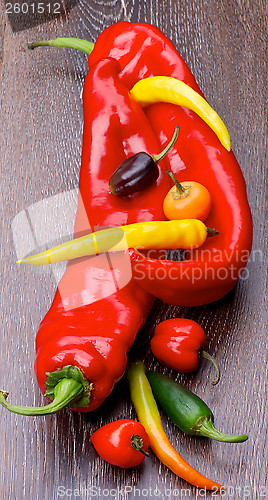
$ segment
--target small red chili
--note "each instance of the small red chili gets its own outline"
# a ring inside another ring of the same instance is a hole
[[[122,468],[130,468],[141,464],[148,453],[146,451],[149,445],[149,438],[142,424],[136,421],[128,419],[122,419],[106,424],[100,428],[91,435],[90,439],[98,454],[107,462]]]
[[[194,321],[189,319],[179,318],[172,318],[162,322],[157,325],[153,338],[151,340],[151,350],[157,360],[169,367],[183,373],[188,373],[197,369],[199,361],[199,352],[204,357],[212,361],[217,371],[217,377],[212,383],[214,386],[219,380],[219,369],[216,362],[207,352],[202,349],[200,350],[206,339],[205,333],[201,326]]]

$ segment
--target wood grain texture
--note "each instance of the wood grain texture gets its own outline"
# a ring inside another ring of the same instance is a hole
[[[162,320],[176,315],[196,320],[205,330],[207,337],[205,348],[219,361],[222,375],[220,384],[213,388],[210,383],[214,368],[207,362],[201,361],[199,370],[194,374],[177,377],[206,401],[215,414],[215,422],[218,429],[229,433],[248,433],[249,439],[245,444],[233,445],[186,437],[162,414],[169,437],[185,459],[205,475],[226,485],[228,489],[225,499],[268,498],[267,469],[268,442],[267,437],[267,227],[267,104],[268,100],[267,35],[268,10],[266,0],[235,0],[215,2],[211,0],[149,0],[73,1],[61,0],[60,15],[53,18],[11,16],[6,13],[5,2],[0,4],[1,186],[0,194],[1,218],[0,249],[1,253],[0,282],[1,313],[0,386],[10,392],[9,402],[40,406],[43,402],[34,374],[34,340],[39,323],[50,306],[56,287],[56,281],[52,271],[29,272],[15,265],[14,218],[24,210],[29,223],[29,213],[26,209],[44,199],[77,189],[80,164],[83,114],[81,97],[88,59],[82,53],[61,49],[45,49],[29,53],[26,48],[27,41],[62,36],[75,36],[93,41],[104,28],[120,20],[149,22],[159,27],[174,43],[194,74],[207,99],[223,119],[229,129],[233,148],[245,176],[254,222],[254,244],[251,259],[241,280],[230,294],[216,303],[201,307],[185,309],[167,305],[157,300],[129,355],[129,359],[139,356],[150,367],[163,368],[152,356],[148,342],[156,325]],[[128,498],[202,498],[201,493],[174,475],[151,453],[141,467],[124,471],[103,462],[97,455],[90,443],[90,434],[101,425],[117,418],[137,418],[130,401],[125,376],[99,410],[87,415],[64,410],[58,415],[37,418],[14,415],[0,408],[1,444],[0,477],[3,499],[53,500],[60,498]],[[41,232],[53,224],[53,216],[41,216],[37,221]],[[62,222],[58,221],[57,232],[64,233],[68,213],[66,209]],[[165,373],[176,374],[170,370],[164,369]],[[116,495],[112,488],[121,490]],[[210,492],[205,498],[214,498]]]

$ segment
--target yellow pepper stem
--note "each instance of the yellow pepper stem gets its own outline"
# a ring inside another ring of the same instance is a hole
[[[210,127],[215,133],[224,147],[229,151],[231,150],[230,137],[227,128],[219,116],[211,107],[204,98],[185,83],[172,77],[160,76],[156,76],[154,77],[144,78],[136,83],[133,87],[130,92],[135,99],[144,107],[157,102],[163,102],[178,105],[190,109],[200,116]]]

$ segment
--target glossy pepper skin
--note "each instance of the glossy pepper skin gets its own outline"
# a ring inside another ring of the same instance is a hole
[[[121,66],[120,79],[130,91],[137,81],[153,76],[170,76],[181,80],[200,93],[200,91],[193,75],[172,43],[157,27],[146,23],[132,23],[124,21],[113,24],[105,29],[98,37],[94,45],[94,49],[89,56],[88,63],[90,67],[102,57],[112,57],[119,61]]]
[[[152,158],[146,152],[140,152],[126,159],[115,171],[109,181],[111,192],[116,196],[128,196],[146,188],[154,182],[155,182],[159,175],[159,171],[157,165]]]
[[[184,219],[185,217],[190,218],[196,218],[203,221],[207,218],[211,207],[211,196],[207,189],[199,183],[187,180],[186,182],[179,183],[171,171],[167,171],[167,173],[174,182],[174,186],[170,189],[165,198],[163,204],[163,208],[165,215],[168,219]]]
[[[166,155],[172,147],[176,140],[179,134],[179,127],[175,127],[175,131],[170,143],[166,146],[162,152],[157,155],[148,155],[147,153],[143,152],[136,153],[125,160],[117,168],[109,180],[109,184],[112,194],[119,196],[125,196],[133,194],[141,190],[146,188],[156,180],[159,175],[158,164]]]
[[[151,350],[154,355],[160,362],[169,367],[183,373],[191,372],[197,369],[199,362],[198,352],[200,348],[204,343],[206,339],[204,331],[200,325],[191,320],[183,318],[171,318],[161,322],[156,326],[154,334],[151,340]]]
[[[233,288],[246,265],[249,258],[252,244],[252,218],[247,198],[245,181],[236,159],[232,151],[228,152],[205,122],[193,112],[172,104],[156,103],[144,109],[155,134],[161,142],[171,136],[176,124],[180,126],[180,136],[168,157],[169,168],[180,181],[193,179],[206,187],[211,194],[212,202],[210,213],[206,221],[209,226],[218,228],[220,234],[217,239],[207,241],[202,250],[188,253],[188,260],[184,262],[157,260],[152,252],[146,258],[133,250],[129,251],[132,261],[133,274],[144,289],[168,303],[187,307],[200,305],[214,301],[224,296]],[[155,27],[145,24],[134,24],[123,22],[109,27],[99,36],[89,57],[89,67],[102,55],[115,57],[120,62],[122,69],[120,76],[121,80],[130,89],[142,78],[161,75],[174,77],[184,82],[202,95],[191,72],[171,42]]]
[[[129,274],[129,258],[120,252],[108,264],[106,255],[79,260],[74,264],[69,264],[57,290],[51,307],[41,324],[36,339],[36,356],[35,369],[38,382],[42,392],[46,391],[47,372],[53,373],[67,365],[77,366],[89,382],[93,384],[89,405],[76,403],[73,407],[80,411],[91,411],[98,407],[111,392],[114,385],[124,373],[127,361],[126,353],[134,341],[137,332],[144,322],[155,299],[143,289]],[[162,206],[153,202],[156,196],[164,196],[168,188],[166,176],[161,170],[157,181],[145,191],[135,194],[131,200],[115,197],[110,193],[108,179],[120,161],[124,160],[126,156],[145,149],[152,155],[160,149],[142,110],[119,79],[120,66],[118,62],[112,59],[105,59],[96,63],[88,73],[85,82],[83,97],[84,103],[84,125],[78,208],[75,226],[75,236],[112,225],[116,226],[145,220],[164,219]],[[120,135],[120,141],[114,140]]]
[[[109,423],[101,427],[91,435],[90,439],[99,455],[107,462],[120,467],[121,468],[130,468],[139,465],[144,461],[146,451],[149,445],[149,438],[144,428],[139,422],[128,419],[121,419]]]
[[[167,436],[163,428],[159,412],[149,383],[145,373],[145,365],[140,360],[128,366],[127,373],[131,398],[136,410],[140,422],[144,427],[149,436],[150,446],[158,458],[177,475],[192,484],[198,487],[216,491],[224,489],[222,485],[216,483],[202,475],[185,461],[172,445]]]
[[[152,388],[155,398],[171,419],[181,430],[190,435],[206,436],[218,441],[227,442],[244,442],[248,438],[245,434],[239,435],[232,435],[224,434],[216,430],[213,423],[214,417],[209,407],[205,404],[203,400],[183,386],[169,377],[160,373],[153,371],[146,371],[146,375]]]

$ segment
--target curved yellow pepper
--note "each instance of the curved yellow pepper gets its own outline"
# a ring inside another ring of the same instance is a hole
[[[97,255],[104,252],[124,251],[128,248],[149,249],[190,249],[200,247],[205,241],[207,237],[218,233],[217,231],[206,227],[204,223],[196,219],[184,219],[186,220],[156,221],[143,222],[101,230],[72,240],[35,255],[21,259],[16,263],[36,264],[49,264],[86,256]]]
[[[145,365],[141,361],[137,361],[129,366],[127,372],[131,398],[134,405],[140,422],[144,427],[149,437],[150,445],[153,451],[160,460],[176,474],[190,483],[201,488],[205,488],[216,491],[221,490],[225,490],[223,486],[208,479],[202,475],[186,462],[175,449],[169,440],[163,428],[159,412],[148,380],[145,373]]]
[[[160,76],[153,77],[145,78],[136,83],[130,91],[131,95],[137,100],[142,107],[144,107],[157,102],[163,102],[178,105],[190,109],[200,116],[210,127],[215,133],[224,147],[230,152],[231,147],[230,138],[227,128],[219,116],[210,106],[205,99],[185,83],[172,77]]]

